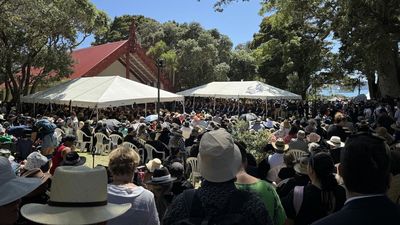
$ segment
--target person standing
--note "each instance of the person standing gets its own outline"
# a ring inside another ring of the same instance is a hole
[[[339,167],[339,174],[343,179],[346,189],[347,199],[342,210],[316,222],[312,225],[345,225],[349,224],[356,225],[374,225],[379,224],[392,225],[399,224],[400,218],[400,207],[391,201],[386,195],[390,182],[390,152],[389,148],[383,139],[367,134],[360,134],[350,138],[346,142],[346,144],[341,156],[341,161]]]

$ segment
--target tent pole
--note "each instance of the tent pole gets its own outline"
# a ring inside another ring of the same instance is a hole
[[[195,111],[195,95],[193,98],[193,107],[192,111],[196,112]]]
[[[34,101],[33,106],[33,117],[36,117],[36,104]]]
[[[147,103],[145,103],[145,111],[144,115],[146,118],[147,114]]]
[[[183,113],[187,113],[185,111],[185,98],[182,103],[183,109]]]
[[[216,98],[214,96],[213,108],[214,114],[215,112],[216,102]]]
[[[99,120],[99,111],[96,105],[96,117],[97,123]]]
[[[268,106],[267,108],[268,101],[267,103],[268,99],[266,97],[265,102],[266,106],[265,107],[265,118],[269,117],[268,116]]]

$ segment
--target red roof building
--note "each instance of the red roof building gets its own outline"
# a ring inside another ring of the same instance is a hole
[[[129,39],[90,47],[76,50],[72,52],[72,58],[74,61],[73,68],[73,72],[70,76],[70,79],[92,76],[112,76],[117,75],[143,83],[152,86],[156,86],[157,82],[158,70],[153,59],[146,55],[146,51],[136,42],[135,29],[134,25],[132,25]],[[173,87],[171,81],[161,72],[160,79],[160,84],[161,88],[169,91],[173,91]]]

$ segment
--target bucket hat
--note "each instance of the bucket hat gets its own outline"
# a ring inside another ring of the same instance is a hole
[[[1,192],[0,199],[0,206],[2,206],[10,203],[23,197],[31,192],[41,185],[41,180],[37,178],[33,178],[17,177],[13,171],[11,165],[10,161],[4,157],[0,157],[0,194]]]
[[[218,129],[205,133],[201,139],[199,147],[198,161],[200,173],[207,181],[216,182],[225,182],[234,179],[241,166],[241,154],[238,146],[234,144],[234,141],[231,135],[224,129]]]
[[[93,169],[84,166],[72,167],[61,166],[57,168],[52,179],[50,198],[47,204],[39,204],[33,203],[24,205],[21,209],[21,214],[26,218],[36,223],[57,225],[62,224],[74,224],[78,225],[85,224],[95,224],[109,220],[123,214],[131,207],[131,203],[123,204],[112,204],[107,202],[107,174],[104,167],[97,167]],[[79,191],[76,191],[76,187],[79,187]]]

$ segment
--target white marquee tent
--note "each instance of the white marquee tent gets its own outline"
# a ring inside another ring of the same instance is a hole
[[[177,93],[177,94],[185,96],[198,97],[230,98],[237,98],[260,99],[301,99],[301,96],[272,86],[266,84],[258,81],[234,81],[230,82],[213,82],[197,87],[190,89]]]
[[[127,105],[149,103],[157,102],[157,88],[152,87],[135,81],[118,76],[97,76],[95,77],[84,77],[71,80],[48,89],[34,94],[22,97],[21,101],[26,103],[61,104],[82,107],[98,108],[115,107]],[[160,90],[160,102],[184,101],[184,97],[179,95],[162,90]]]

